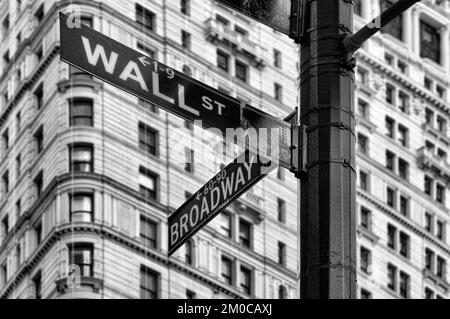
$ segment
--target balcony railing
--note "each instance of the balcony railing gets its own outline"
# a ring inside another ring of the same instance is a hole
[[[423,168],[427,168],[434,171],[444,178],[450,180],[450,165],[447,158],[440,157],[425,147],[422,147],[418,152],[418,161],[419,167]]]
[[[205,23],[206,30],[205,31],[207,40],[214,43],[217,42],[221,42],[227,45],[231,45],[233,49],[237,50],[245,55],[251,60],[255,67],[262,68],[266,65],[263,58],[263,48],[257,43],[252,41],[246,36],[231,29],[230,27],[218,22],[213,18],[209,18]]]

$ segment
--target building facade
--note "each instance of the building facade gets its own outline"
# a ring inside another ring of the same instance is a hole
[[[298,298],[298,243],[297,180],[283,168],[274,172],[234,203],[172,256],[168,258],[167,217],[238,153],[223,145],[223,141],[183,120],[59,61],[59,11],[66,12],[75,5],[81,9],[82,22],[102,33],[179,71],[280,118],[290,114],[298,104],[298,47],[287,37],[209,0],[84,1],[0,0],[1,45],[0,80],[0,298]],[[449,57],[450,8],[449,1],[423,1],[373,38],[357,54],[357,126],[358,298],[444,298],[448,297],[447,264],[450,253],[447,239],[450,166],[447,159],[449,111],[447,107],[450,65]],[[355,30],[393,2],[389,0],[356,1]]]

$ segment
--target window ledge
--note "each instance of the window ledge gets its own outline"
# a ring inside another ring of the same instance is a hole
[[[447,293],[450,289],[450,285],[446,280],[439,277],[433,273],[429,270],[425,268],[424,270],[423,268],[423,273],[424,277],[438,287],[442,289]]]
[[[366,238],[374,244],[378,242],[380,238],[371,231],[364,228],[360,226],[358,226],[357,229],[357,233],[362,236]]]
[[[75,291],[79,289],[84,289],[88,288],[92,289],[92,292],[99,293],[100,291],[103,287],[103,280],[92,277],[81,277],[80,287],[78,288],[73,289]],[[72,289],[70,289],[67,285],[68,280],[70,280],[70,279],[66,277],[56,281],[57,291],[61,294],[65,294],[71,291]]]

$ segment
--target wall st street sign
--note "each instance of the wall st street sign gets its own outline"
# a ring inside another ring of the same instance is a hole
[[[264,24],[268,25],[268,26],[294,38],[298,38],[301,30],[297,30],[299,24],[297,20],[301,18],[302,0],[215,0],[215,1],[227,6]]]
[[[233,200],[239,197],[250,188],[256,184],[274,169],[270,162],[261,159],[254,153],[247,151],[233,161],[201,188],[198,192],[193,195],[175,212],[169,218],[168,224],[169,238],[169,255],[171,255],[191,237],[204,226],[220,213],[224,209],[231,204]]]
[[[70,64],[142,99],[154,104],[167,111],[190,121],[201,121],[203,128],[219,131],[222,136],[227,136],[227,130],[242,128],[244,123],[258,131],[262,129],[266,130],[279,129],[279,139],[277,145],[267,145],[270,149],[279,151],[279,156],[272,154],[272,158],[279,158],[279,164],[286,168],[290,168],[290,133],[291,125],[241,102],[219,91],[191,78],[116,41],[84,25],[74,25],[67,16],[61,13],[60,18],[61,50],[61,60]]]

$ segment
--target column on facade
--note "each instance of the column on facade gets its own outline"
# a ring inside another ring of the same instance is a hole
[[[376,16],[372,16],[372,13],[371,6],[374,4],[369,1],[366,1],[362,2],[362,16],[365,22],[367,22],[374,18]]]
[[[418,9],[414,8],[412,10],[412,31],[413,29],[412,36],[412,45],[413,51],[415,55],[420,55],[420,12]]]
[[[445,69],[446,73],[450,73],[450,56],[449,58],[450,52],[450,38],[449,40],[450,34],[450,30],[449,26],[444,26],[438,31],[440,31],[441,39],[441,53],[442,65]]]
[[[404,24],[404,28],[405,42],[407,45],[411,50],[413,49],[414,41],[414,29],[413,16],[411,10],[407,10],[404,14],[403,16]]]

